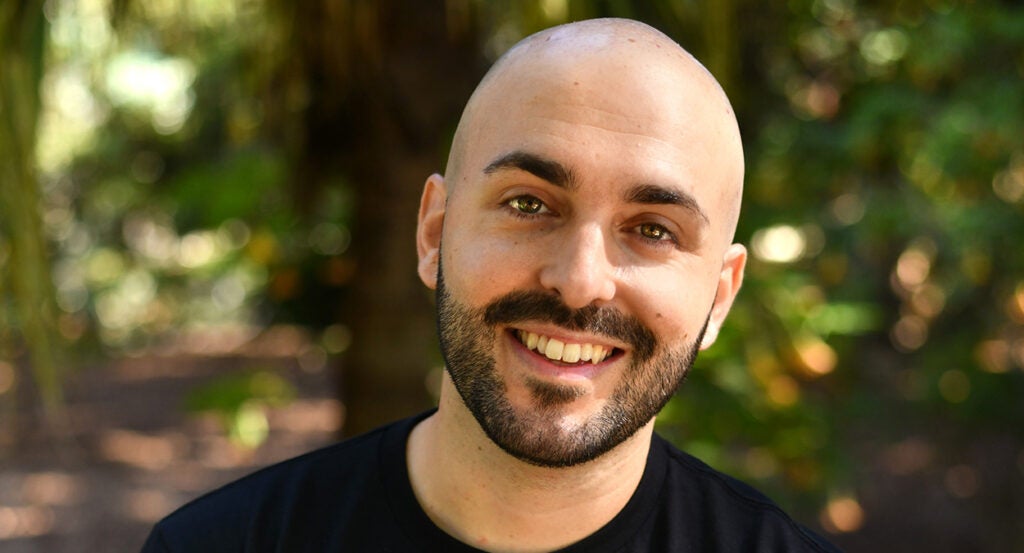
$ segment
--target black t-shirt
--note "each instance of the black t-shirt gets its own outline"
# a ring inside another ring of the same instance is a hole
[[[195,500],[160,521],[152,531],[141,553],[209,553],[434,552],[476,552],[480,551],[458,541],[434,525],[414,498],[406,466],[406,441],[412,429],[427,413],[264,469]],[[640,484],[623,510],[603,528],[560,552],[831,552],[839,550],[791,519],[769,500],[747,485],[717,472],[655,435]]]

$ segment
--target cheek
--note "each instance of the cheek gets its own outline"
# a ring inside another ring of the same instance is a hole
[[[640,317],[661,340],[671,347],[678,347],[679,344],[692,342],[704,324],[712,306],[715,292],[714,280],[706,275],[694,276],[692,272],[682,273],[678,271],[660,271],[640,279],[640,285],[631,287],[634,291],[633,304]]]
[[[480,306],[512,290],[531,288],[530,275],[533,270],[532,256],[514,241],[499,240],[489,236],[484,232],[475,232],[471,230],[446,235],[442,247],[442,260],[446,285],[468,305]],[[460,228],[474,229],[468,225]]]

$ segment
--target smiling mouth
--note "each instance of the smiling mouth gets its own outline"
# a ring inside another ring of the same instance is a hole
[[[588,363],[597,364],[611,356],[615,352],[616,348],[594,344],[584,343],[567,343],[557,339],[523,330],[515,330],[514,334],[519,341],[529,349],[554,361],[559,361],[565,363]]]

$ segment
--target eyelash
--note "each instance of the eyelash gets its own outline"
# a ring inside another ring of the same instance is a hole
[[[551,209],[541,200],[531,195],[520,195],[507,200],[503,203],[513,216],[524,219],[530,219],[549,214]],[[656,247],[678,247],[679,242],[675,235],[662,224],[648,222],[639,224],[633,227],[640,239]],[[535,212],[523,211],[522,202],[536,202],[537,206]],[[644,233],[645,228],[649,231],[660,233],[661,237],[651,237]]]
[[[527,218],[535,217],[549,213],[551,211],[543,201],[531,195],[520,195],[510,199],[505,202],[512,214],[518,217]],[[537,211],[531,212],[522,210],[520,202],[533,202],[538,203]]]
[[[667,245],[678,246],[679,242],[674,234],[664,226],[656,223],[641,223],[635,227],[639,236],[643,239],[657,245]],[[650,230],[655,230],[662,236],[657,238],[645,235],[644,231],[645,226]]]

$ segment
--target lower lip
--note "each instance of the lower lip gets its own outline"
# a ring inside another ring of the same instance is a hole
[[[582,379],[591,380],[608,364],[608,358],[596,364],[588,362],[573,364],[569,364],[553,361],[528,348],[514,336],[513,331],[509,331],[505,334],[512,343],[514,349],[535,371],[558,378],[575,380]]]

